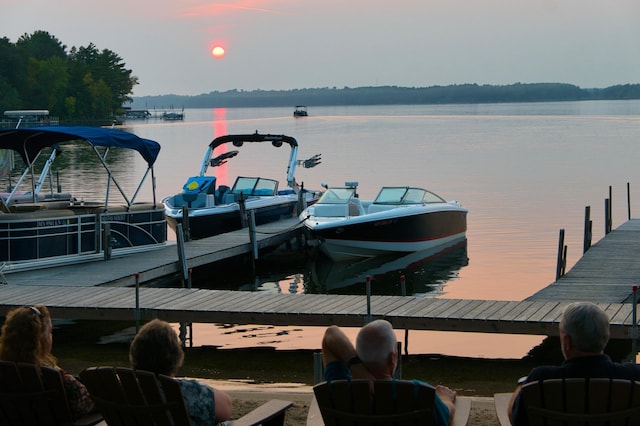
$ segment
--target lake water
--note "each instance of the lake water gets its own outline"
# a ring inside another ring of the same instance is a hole
[[[559,229],[565,229],[569,268],[581,257],[585,206],[591,206],[594,243],[604,235],[604,201],[613,187],[613,227],[627,220],[627,184],[630,183],[632,212],[636,212],[640,195],[638,178],[640,123],[640,101],[582,102],[516,104],[311,107],[307,118],[292,118],[293,108],[187,109],[185,122],[165,122],[161,120],[129,121],[124,128],[161,143],[162,149],[156,168],[158,193],[163,197],[179,191],[188,176],[197,174],[206,146],[214,137],[229,133],[280,133],[295,137],[300,145],[299,160],[321,152],[322,164],[312,169],[297,169],[296,178],[308,188],[319,188],[322,182],[338,186],[349,180],[358,180],[361,199],[373,198],[383,185],[407,185],[427,187],[447,199],[456,199],[469,209],[467,245],[437,259],[429,259],[420,266],[400,267],[387,274],[392,281],[382,293],[399,287],[399,276],[405,273],[412,292],[431,297],[508,300],[522,300],[555,280]],[[541,337],[411,331],[409,342],[410,352],[446,354],[477,357],[520,357],[541,341]],[[194,343],[227,347],[268,345],[280,348],[318,348],[322,329],[287,327],[226,327],[210,325],[194,325]],[[330,266],[311,263],[271,277],[249,277],[239,272],[238,287],[253,287],[261,291],[300,292],[331,282],[345,280],[346,284],[329,292],[361,292],[367,269],[357,270],[346,278]],[[274,177],[284,182],[288,152],[268,147],[251,156],[242,151],[218,176],[218,184],[232,184],[236,174]],[[203,283],[215,287],[216,273]],[[375,274],[374,291],[376,282],[384,278]]]

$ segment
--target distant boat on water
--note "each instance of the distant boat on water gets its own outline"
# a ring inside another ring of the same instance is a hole
[[[307,107],[303,105],[296,105],[293,114],[294,117],[307,117],[308,115]]]
[[[178,111],[177,110],[165,111],[162,115],[162,119],[171,121],[172,120],[184,120],[184,107],[182,110]]]

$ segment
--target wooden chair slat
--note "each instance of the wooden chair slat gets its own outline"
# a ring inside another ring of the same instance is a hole
[[[184,403],[181,395],[179,400],[168,402],[161,396],[162,392],[154,374],[146,371],[135,371],[126,368],[100,367],[92,367],[81,371],[80,376],[87,387],[98,408],[109,425],[156,425],[161,426],[175,424],[189,424],[189,417],[171,418],[167,406]],[[132,385],[133,380],[137,381],[139,385]],[[142,398],[139,392],[145,395]]]
[[[73,418],[71,410],[68,404],[66,392],[60,371],[47,367],[41,367],[40,370],[42,375],[41,378],[43,388],[49,390],[53,391],[49,400],[49,409],[54,413],[56,419],[61,419],[61,421],[66,421]]]
[[[522,387],[522,403],[526,405],[530,426],[542,425],[551,426],[559,425],[566,426],[619,426],[639,424],[640,416],[640,383],[629,380],[592,378],[588,379],[580,378],[569,378],[567,379],[552,379],[529,383]]]
[[[164,392],[165,396],[168,401],[178,401],[183,399],[181,387],[178,381],[177,381],[171,377],[163,375],[159,375],[158,379]],[[175,404],[168,407],[172,414],[174,418],[188,417],[188,413],[184,404]]]
[[[23,425],[60,425],[83,424],[89,425],[98,423],[103,418],[93,415],[84,417],[74,422],[67,399],[61,372],[56,369],[45,367],[37,367],[31,364],[0,361],[0,424]]]
[[[330,382],[322,382],[314,387],[314,391],[325,425],[401,425],[432,425],[435,389],[429,385],[423,384],[416,385],[413,381],[392,380],[339,380]],[[418,407],[414,402],[419,403]]]
[[[190,425],[190,418],[185,406],[180,384],[175,378],[144,371],[136,371],[126,368],[102,367],[92,367],[81,371],[80,376],[87,387],[98,408],[103,414],[107,423],[111,426],[128,425],[144,426],[149,425],[159,426],[170,425]],[[234,422],[241,426],[280,426],[284,424],[285,412],[293,404],[287,401],[271,400]]]

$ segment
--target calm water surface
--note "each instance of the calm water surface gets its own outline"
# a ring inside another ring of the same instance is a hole
[[[361,198],[373,198],[382,185],[411,185],[425,187],[448,199],[456,199],[469,209],[466,247],[458,247],[437,258],[400,260],[389,273],[380,275],[381,265],[360,265],[347,271],[317,261],[273,277],[240,277],[237,287],[279,292],[329,291],[339,293],[362,293],[364,276],[371,272],[375,283],[387,280],[382,294],[399,288],[399,276],[405,274],[410,292],[432,297],[509,300],[521,300],[554,281],[559,229],[565,229],[569,269],[582,253],[582,237],[585,206],[591,206],[594,243],[604,235],[604,200],[613,188],[613,226],[617,226],[627,219],[627,182],[631,185],[632,216],[637,212],[640,195],[637,167],[640,157],[637,146],[640,134],[640,102],[633,101],[477,105],[309,107],[310,117],[294,119],[291,108],[187,109],[185,122],[148,121],[127,123],[126,129],[163,144],[156,170],[158,193],[163,197],[179,191],[188,176],[197,174],[207,144],[216,136],[231,133],[270,133],[291,135],[300,142],[299,159],[322,153],[322,164],[314,169],[297,169],[296,178],[308,188],[319,188],[322,182],[340,186],[347,180],[358,180]],[[409,345],[412,352],[481,357],[520,357],[542,339],[537,337],[411,331]],[[195,325],[194,344],[214,344],[226,347],[267,345],[282,348],[318,348],[322,329],[275,328],[258,326],[224,328],[213,325]],[[275,177],[284,182],[288,152],[268,146],[261,150],[242,150],[218,176],[219,184],[232,184],[236,174]],[[200,285],[216,286],[216,274]]]

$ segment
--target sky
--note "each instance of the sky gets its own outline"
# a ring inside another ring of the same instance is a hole
[[[118,54],[140,83],[134,87],[133,96],[172,94],[189,95],[231,90],[284,90],[305,88],[383,86],[423,87],[469,83],[498,85],[520,83],[558,82],[574,84],[584,88],[600,88],[620,84],[640,82],[640,0],[255,0],[229,0],[225,2],[209,2],[201,0],[109,0],[0,0],[0,36],[15,42],[21,35],[44,29],[69,48],[94,44],[99,50],[108,49]],[[210,53],[214,46],[222,46],[226,53],[219,59]]]

